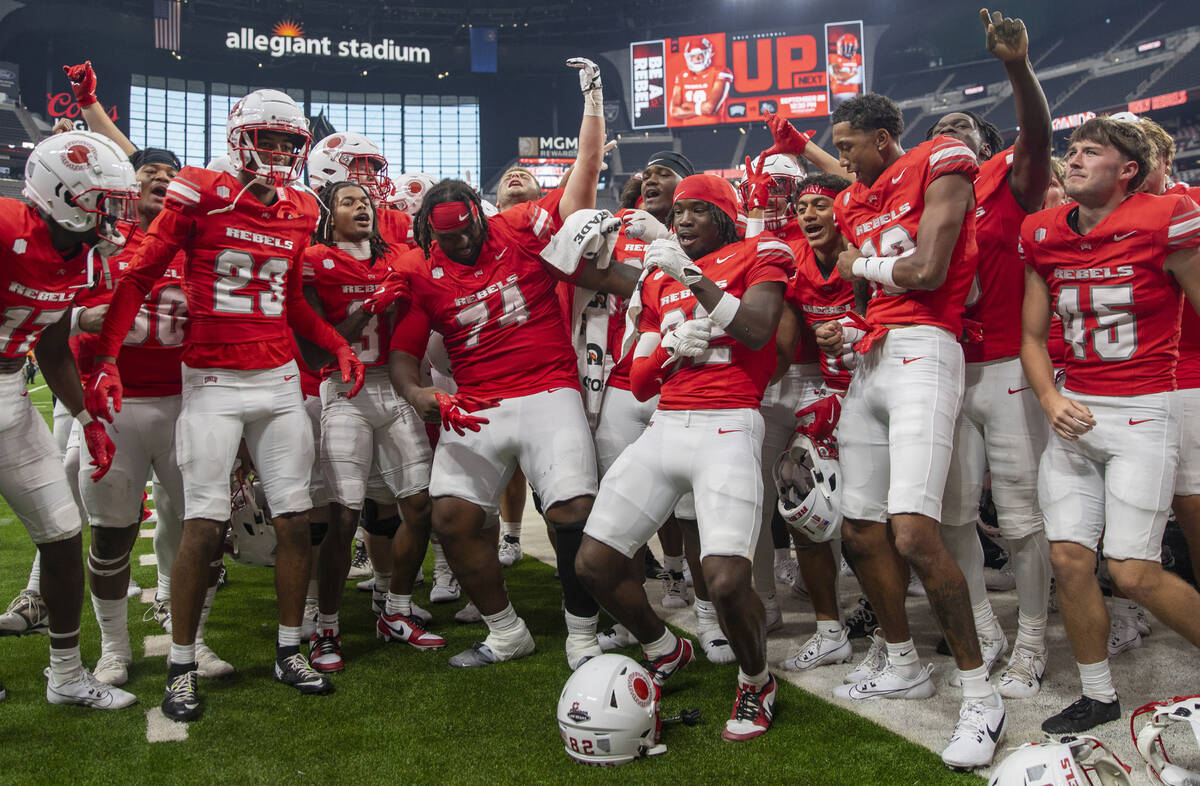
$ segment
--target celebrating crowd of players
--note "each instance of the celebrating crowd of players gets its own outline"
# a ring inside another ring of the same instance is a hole
[[[737,691],[725,739],[753,739],[771,727],[777,687],[766,662],[766,633],[779,624],[775,552],[794,553],[818,627],[780,668],[801,671],[850,660],[850,631],[835,588],[842,553],[866,593],[861,609],[878,621],[866,655],[834,693],[845,700],[928,698],[937,686],[912,641],[904,605],[911,574],[921,583],[955,660],[964,703],[942,759],[961,770],[989,765],[1005,729],[1004,700],[1035,696],[1044,677],[1051,577],[1081,681],[1081,698],[1043,724],[1047,733],[1078,733],[1121,715],[1107,657],[1132,645],[1143,609],[1200,645],[1200,593],[1160,565],[1159,552],[1171,499],[1186,535],[1200,541],[1200,438],[1193,434],[1200,361],[1200,210],[1181,186],[1169,186],[1171,139],[1150,121],[1098,117],[1075,130],[1065,162],[1052,161],[1049,109],[1029,63],[1023,24],[983,12],[988,49],[1007,69],[1021,130],[1012,146],[973,112],[948,113],[913,150],[901,148],[902,114],[888,98],[871,93],[841,102],[832,116],[835,159],[778,116],[768,120],[775,144],[747,166],[740,191],[669,150],[652,156],[617,215],[594,209],[605,138],[599,69],[576,58],[585,105],[576,163],[562,187],[543,193],[524,169],[502,176],[498,211],[462,181],[407,177],[396,193],[377,148],[360,134],[337,134],[313,144],[302,111],[282,92],[259,89],[236,103],[228,122],[229,157],[206,170],[181,166],[169,150],[135,150],[99,109],[90,64],[66,69],[93,132],[65,131],[38,144],[26,167],[26,203],[0,202],[0,261],[6,271],[0,346],[5,401],[0,489],[39,547],[35,574],[2,623],[9,630],[49,627],[48,700],[117,709],[137,700],[121,688],[132,661],[124,598],[146,482],[154,478],[160,579],[154,610],[172,636],[162,711],[178,721],[201,715],[198,679],[233,671],[203,640],[231,510],[230,475],[256,477],[274,530],[279,620],[275,678],[305,693],[328,693],[344,665],[338,616],[356,527],[365,520],[373,559],[377,636],[427,650],[446,646],[412,596],[430,537],[488,634],[449,665],[476,668],[530,654],[535,641],[506,594],[494,525],[515,471],[524,474],[555,539],[571,669],[611,647],[639,645],[659,686],[695,658],[694,643],[667,629],[646,598],[642,549],[656,532],[663,546],[667,606],[695,606],[700,651],[714,663],[738,663]],[[1012,647],[987,598],[977,510],[988,472],[998,525],[1011,560],[1020,611]],[[60,449],[25,395],[24,363],[31,347],[60,405],[70,414],[67,473]],[[103,651],[93,673],[81,665],[78,638],[84,580],[81,524],[93,528],[86,565]],[[1111,628],[1095,570],[1100,553],[1119,597]],[[618,624],[598,633],[601,608]]]

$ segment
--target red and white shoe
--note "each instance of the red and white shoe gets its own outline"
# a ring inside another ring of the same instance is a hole
[[[774,677],[769,675],[767,683],[759,689],[748,683],[739,683],[730,719],[726,721],[722,736],[726,741],[743,741],[763,735],[770,728],[773,718],[773,708],[777,687]]]
[[[405,642],[417,649],[426,650],[443,649],[446,645],[445,639],[428,631],[415,617],[397,613],[393,615],[381,614],[376,627],[376,637],[386,642],[394,640]]]
[[[341,652],[341,637],[330,628],[311,635],[309,662],[312,667],[322,673],[337,673],[344,670],[344,663]]]
[[[676,646],[672,652],[665,656],[652,660],[647,658],[641,662],[650,674],[653,680],[661,688],[668,678],[676,672],[694,660],[694,648],[691,641],[682,637],[678,637]]]

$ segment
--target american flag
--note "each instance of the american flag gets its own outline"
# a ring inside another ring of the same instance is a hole
[[[181,48],[180,19],[180,10],[181,2],[177,0],[154,0],[154,40],[156,48],[175,51]]]

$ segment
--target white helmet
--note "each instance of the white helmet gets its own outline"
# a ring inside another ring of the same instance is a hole
[[[255,486],[244,481],[237,484],[232,493],[231,500],[230,538],[233,548],[233,556],[240,563],[252,566],[274,566],[277,547],[277,537],[265,511],[258,501]]]
[[[35,147],[27,160],[23,193],[26,199],[66,231],[81,233],[94,229],[99,238],[118,246],[124,245],[125,238],[117,226],[118,221],[133,222],[137,220],[136,203],[140,196],[132,164],[118,146],[108,138],[89,131],[71,131],[47,137]]]
[[[248,169],[263,177],[271,177],[281,184],[289,184],[299,179],[311,144],[307,118],[292,98],[279,90],[259,89],[245,96],[233,107],[227,121],[226,130],[230,164],[239,173]],[[294,149],[291,153],[260,149],[258,135],[264,132],[284,133],[294,137]],[[276,159],[283,157],[285,161],[276,164]]]
[[[707,36],[685,44],[684,53],[685,61],[689,70],[695,73],[700,73],[712,65],[714,57],[714,48]]]
[[[805,433],[796,432],[788,448],[777,460],[773,468],[773,475],[778,491],[777,507],[784,521],[816,542],[825,542],[837,537],[841,528],[839,468],[836,450],[831,443],[818,443]]]
[[[764,212],[764,227],[770,231],[779,231],[797,212],[796,201],[798,197],[799,185],[806,175],[803,169],[790,156],[782,154],[773,154],[764,160],[763,171],[773,176],[769,192],[771,198]],[[748,185],[744,180],[739,186],[743,206],[748,199]],[[782,210],[778,206],[778,199],[784,199]],[[757,159],[753,164],[757,167]]]
[[[574,761],[593,766],[616,766],[644,756],[665,752],[665,746],[657,745],[660,727],[659,708],[659,690],[648,672],[629,657],[612,653],[593,657],[581,665],[568,680],[558,702],[557,719],[566,752]]]
[[[1177,697],[1171,700],[1150,703],[1136,710],[1131,717],[1130,726],[1132,733],[1134,721],[1142,714],[1151,713],[1150,718],[1134,739],[1138,751],[1144,760],[1151,775],[1166,786],[1183,786],[1200,783],[1200,773],[1188,770],[1171,762],[1161,738],[1164,731],[1173,723],[1186,723],[1200,745],[1200,696],[1191,696],[1185,698]]]
[[[1001,762],[994,771],[987,786],[1074,786],[1087,783],[1097,786],[1128,786],[1130,782],[1127,767],[1097,738],[1089,736],[1063,738],[1064,742],[1028,743],[1018,748]]]
[[[239,172],[230,159],[229,155],[223,155],[212,158],[206,165],[207,170],[227,173],[236,177]]]
[[[394,189],[392,182],[387,176],[387,161],[377,145],[367,137],[358,132],[333,133],[314,145],[308,157],[309,186],[318,191],[331,182],[350,181],[361,185],[376,203],[386,202],[391,196]]]
[[[432,177],[424,173],[404,173],[396,182],[392,204],[411,216],[415,215],[422,205],[425,194],[436,182]]]

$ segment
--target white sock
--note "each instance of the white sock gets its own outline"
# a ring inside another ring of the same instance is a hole
[[[759,674],[753,675],[747,675],[739,666],[738,675],[739,683],[747,683],[757,688],[762,688],[768,681],[770,677],[768,668],[764,668]]]
[[[844,627],[839,620],[816,620],[816,631],[826,638],[838,638],[842,632]]]
[[[482,615],[484,621],[489,629],[489,633],[501,636],[511,633],[520,625],[520,619],[510,603],[501,611],[493,615]]]
[[[719,622],[715,608],[711,601],[696,599],[694,602],[694,608],[697,619],[697,630],[703,632],[719,628]]]
[[[319,583],[317,578],[310,578],[308,582],[306,593],[306,604],[310,601],[316,601],[319,597]]]
[[[920,661],[914,643],[911,639],[897,643],[886,642],[888,662],[895,667],[897,672],[902,676],[908,678],[914,677],[920,671]]]
[[[598,614],[588,617],[582,617],[574,615],[569,612],[564,611],[566,627],[569,635],[582,635],[595,637],[598,625]]]
[[[318,613],[318,619],[317,628],[319,632],[332,631],[335,636],[340,633],[339,616],[338,611],[332,614]]]
[[[160,571],[157,577],[157,587],[155,599],[158,601],[162,601],[166,602],[170,600],[171,592],[171,575]]]
[[[91,594],[92,602],[101,635],[101,651],[131,656],[131,650],[127,626],[127,602],[125,598],[115,599],[103,599]]]
[[[501,535],[520,540],[519,539],[521,534],[522,524],[520,521],[501,521]]]
[[[82,668],[82,664],[79,645],[67,648],[50,647],[50,659],[51,681],[56,684],[61,684],[74,678]]]
[[[1077,663],[1081,680],[1082,694],[1097,701],[1108,702],[1116,701],[1117,695],[1113,683],[1108,658],[1092,664]]]
[[[434,565],[435,569],[443,568],[448,570],[449,568],[448,564],[445,558],[442,546],[438,543],[432,543],[431,545],[434,555]]]
[[[391,572],[384,572],[376,570],[374,573],[375,580],[374,589],[375,592],[387,592],[390,590],[391,576],[392,576]]]
[[[217,589],[215,585],[207,589],[201,610],[196,632],[195,640],[197,644],[203,644],[205,627],[211,611]]]
[[[277,643],[278,647],[298,647],[300,643],[301,633],[301,626],[286,626],[282,624],[278,626]]]
[[[40,594],[40,584],[41,568],[40,551],[35,553],[35,557],[32,563],[26,589]]]
[[[401,614],[405,616],[411,616],[412,612],[411,594],[404,595],[393,593],[388,590],[385,605],[385,613],[389,616],[393,616],[397,614]]]
[[[959,671],[964,699],[979,698],[985,698],[990,696],[994,693],[994,689],[987,681],[988,675],[986,665],[982,665],[977,668]]]
[[[672,653],[678,645],[678,638],[667,628],[663,635],[655,641],[648,644],[642,645],[647,659],[652,661]]]
[[[1045,633],[1047,622],[1047,616],[1045,612],[1038,618],[1027,617],[1021,610],[1018,615],[1018,625],[1016,641],[1014,646],[1035,651],[1044,651],[1046,647],[1045,640]]]
[[[664,554],[663,560],[663,564],[666,570],[675,573],[682,573],[684,566],[684,558],[682,555],[672,556]]]
[[[191,644],[183,645],[172,643],[168,660],[170,663],[182,666],[191,665],[195,664],[196,660],[195,654],[196,644]]]
[[[981,635],[994,629],[996,620],[991,602],[986,598],[979,603],[973,605],[972,609],[977,635]]]

